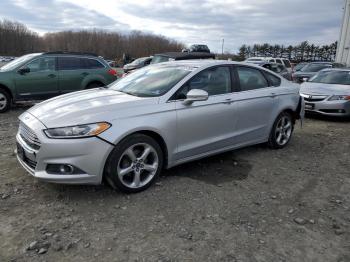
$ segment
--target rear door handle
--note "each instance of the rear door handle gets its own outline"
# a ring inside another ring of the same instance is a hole
[[[57,76],[54,74],[49,74],[48,77],[51,78],[55,78]]]
[[[271,93],[270,97],[274,98],[278,95],[276,93]]]

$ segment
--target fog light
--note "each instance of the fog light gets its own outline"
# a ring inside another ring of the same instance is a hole
[[[46,168],[46,172],[50,174],[68,175],[77,174],[83,174],[84,172],[80,169],[69,164],[48,164]]]

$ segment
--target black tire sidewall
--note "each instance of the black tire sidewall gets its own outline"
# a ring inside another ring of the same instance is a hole
[[[107,182],[114,188],[127,193],[135,193],[140,192],[150,187],[154,182],[157,178],[161,172],[163,165],[163,153],[161,148],[157,142],[152,138],[148,136],[141,134],[136,134],[128,137],[122,140],[113,150],[110,154],[106,163],[104,175]],[[150,182],[142,187],[138,188],[130,188],[124,185],[120,180],[117,174],[117,166],[119,162],[120,158],[127,148],[133,145],[139,143],[146,143],[152,146],[156,151],[158,155],[158,159],[159,163],[157,172]]]
[[[92,89],[104,86],[102,83],[93,82],[89,84],[88,84],[85,89]]]
[[[294,128],[293,120],[291,114],[287,112],[283,112],[279,114],[275,121],[271,130],[268,142],[269,147],[273,148],[274,149],[279,149],[283,148],[288,145],[291,139],[293,134]],[[290,135],[288,142],[283,145],[278,144],[276,141],[276,133],[275,131],[278,123],[281,118],[286,116],[289,117],[291,121],[292,125],[291,136]]]
[[[4,112],[8,111],[11,105],[11,98],[7,91],[6,91],[2,89],[0,89],[0,94],[3,94],[7,100],[7,102],[6,106],[2,109],[0,109],[0,113],[4,113]]]

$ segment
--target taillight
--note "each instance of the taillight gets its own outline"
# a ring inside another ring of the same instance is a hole
[[[117,76],[117,71],[113,69],[109,69],[108,72],[108,74],[115,76]]]

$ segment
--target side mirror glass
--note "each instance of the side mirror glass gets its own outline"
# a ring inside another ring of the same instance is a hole
[[[22,75],[26,74],[30,72],[30,68],[26,67],[20,69],[19,68],[18,73]]]
[[[196,101],[204,101],[208,100],[209,95],[208,92],[205,91],[200,89],[192,89],[187,93],[186,98],[183,103],[186,105],[189,105]]]

